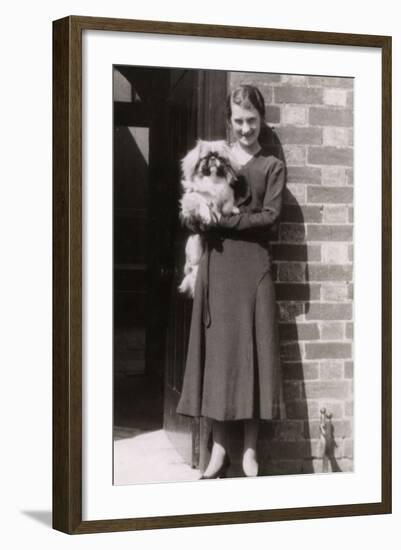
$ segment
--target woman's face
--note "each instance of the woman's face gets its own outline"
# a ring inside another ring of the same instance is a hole
[[[252,105],[248,108],[243,107],[233,103],[231,105],[232,114],[231,117],[231,123],[233,132],[233,136],[245,150],[252,152],[260,147],[258,140],[261,127],[261,118],[259,113]]]

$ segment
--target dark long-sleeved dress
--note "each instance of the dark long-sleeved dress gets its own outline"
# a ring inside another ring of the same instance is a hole
[[[234,420],[255,418],[270,419],[283,416],[283,407],[276,303],[271,271],[272,267],[268,244],[271,228],[277,221],[281,211],[283,190],[285,185],[285,167],[283,162],[262,148],[242,168],[240,174],[244,187],[242,194],[237,197],[236,203],[240,210],[239,214],[222,217],[216,228],[206,233],[207,247],[200,263],[196,282],[185,371],[181,396],[177,409],[178,413],[191,416],[204,416],[219,420]]]

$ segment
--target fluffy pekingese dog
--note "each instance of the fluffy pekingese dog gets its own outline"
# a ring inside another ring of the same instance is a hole
[[[240,168],[233,155],[229,146],[224,140],[216,141],[210,141],[198,140],[196,146],[181,160],[183,196],[180,201],[180,216],[182,221],[190,226],[198,226],[203,229],[213,222],[218,220],[222,214],[226,215],[240,212],[234,204],[234,186],[236,179],[236,173]],[[193,298],[198,267],[204,249],[203,236],[198,233],[188,238],[185,250],[186,260],[184,268],[184,277],[179,287],[179,292],[190,294]]]

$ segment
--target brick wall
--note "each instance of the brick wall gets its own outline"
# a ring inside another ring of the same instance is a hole
[[[299,473],[322,471],[321,449],[319,437],[320,409],[325,408],[332,414],[336,446],[329,470],[350,471],[353,466],[353,304],[352,299],[353,283],[353,80],[344,78],[242,73],[231,73],[229,83],[230,90],[242,82],[257,85],[264,95],[267,108],[266,122],[275,129],[287,167],[287,189],[278,242],[273,245],[277,298],[280,315],[281,354],[287,421],[265,424],[260,441],[263,473]]]

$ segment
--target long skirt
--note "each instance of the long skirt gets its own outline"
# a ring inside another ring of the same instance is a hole
[[[283,408],[276,301],[274,283],[272,279],[271,262],[268,246],[251,240],[222,238],[209,241],[206,252],[202,258],[197,277],[185,371],[181,396],[177,409],[178,413],[191,416],[203,416],[219,420],[233,420],[257,418],[266,420],[283,416]]]

